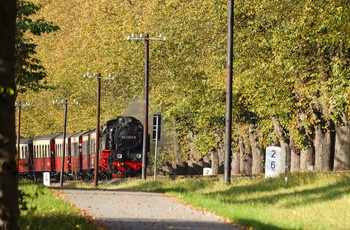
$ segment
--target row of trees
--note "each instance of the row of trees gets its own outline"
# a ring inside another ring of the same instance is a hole
[[[223,162],[227,26],[227,1],[220,0],[190,1],[183,2],[175,0],[133,1],[120,1],[116,2],[79,0],[75,1],[44,2],[41,11],[33,19],[44,17],[60,26],[61,30],[56,33],[31,38],[37,45],[38,57],[47,70],[47,84],[55,90],[47,90],[40,93],[30,92],[20,95],[21,101],[28,100],[33,105],[24,113],[22,133],[29,137],[62,130],[62,110],[51,105],[53,99],[77,99],[81,105],[70,109],[67,128],[71,132],[94,127],[95,115],[95,82],[81,79],[85,72],[100,72],[104,75],[111,73],[116,76],[115,82],[102,82],[101,120],[106,121],[124,113],[142,118],[142,106],[136,103],[143,95],[143,44],[135,42],[128,43],[125,38],[132,33],[150,33],[151,38],[161,33],[168,38],[166,42],[150,42],[151,83],[150,98],[151,112],[162,113],[168,138],[161,152],[177,164],[190,161],[199,162],[207,157],[216,171]],[[321,171],[350,169],[350,154],[348,110],[349,100],[349,0],[338,1],[284,0],[253,1],[235,0],[233,118],[233,148],[232,173],[263,173],[264,147],[271,145],[280,145],[284,151],[286,145],[290,147],[291,167],[293,171],[304,170],[312,166]],[[135,105],[135,114],[130,114],[130,105]]]
[[[349,102],[349,9],[348,1],[268,1],[264,6],[254,7],[250,4],[239,5],[243,11],[237,12],[236,54],[238,78],[236,84],[237,93],[239,104],[245,108],[247,125],[256,127],[258,133],[263,133],[269,125],[273,125],[275,135],[281,146],[287,145],[291,146],[291,166],[292,170],[306,169],[308,165],[314,165],[316,169],[321,171],[349,169],[350,163],[348,106]],[[262,135],[260,143],[264,144],[267,140]]]
[[[101,120],[107,120],[126,112],[130,115],[140,116],[139,104],[133,103],[142,97],[143,71],[143,48],[139,43],[126,43],[126,37],[132,33],[150,33],[152,37],[162,33],[169,38],[165,43],[151,42],[151,111],[162,113],[168,137],[162,151],[163,156],[170,155],[172,161],[178,164],[188,161],[200,162],[209,157],[215,173],[223,161],[223,154],[225,101],[227,2],[222,0],[188,1],[184,2],[175,0],[132,1],[128,0],[115,2],[100,0],[43,1],[33,0],[33,3],[18,1],[17,24],[17,38],[14,37],[16,8],[14,1],[2,1],[0,5],[0,67],[0,113],[2,122],[0,128],[1,176],[1,218],[3,226],[15,229],[18,210],[13,194],[17,194],[17,179],[15,167],[14,101],[18,94],[17,100],[28,101],[33,105],[24,113],[21,134],[32,136],[60,131],[62,123],[61,110],[50,105],[53,99],[79,99],[81,106],[70,110],[68,132],[94,127],[95,82],[80,78],[86,72],[112,73],[118,78],[112,83],[103,83]],[[279,0],[253,1],[241,0],[235,2],[235,43],[233,109],[233,146],[232,173],[259,173],[263,171],[264,147],[271,145],[290,146],[291,170],[296,171],[314,165],[317,170],[346,170],[350,169],[349,116],[349,32],[350,2],[346,0],[313,1],[309,0]],[[137,105],[131,114],[129,105]],[[15,66],[14,54],[17,58]]]

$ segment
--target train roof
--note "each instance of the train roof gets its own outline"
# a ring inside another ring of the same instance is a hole
[[[20,144],[30,144],[34,141],[33,140],[32,138],[27,138],[21,137],[20,140]]]
[[[33,141],[47,140],[51,140],[56,138],[58,136],[62,134],[48,134],[46,135],[39,136],[33,139]]]
[[[78,137],[86,133],[90,132],[89,129],[88,131],[84,131],[76,132],[71,136],[73,137]]]
[[[68,138],[72,137],[75,133],[66,133],[66,138]],[[58,136],[54,138],[56,139],[63,139],[64,134],[63,133]]]
[[[76,140],[85,134],[91,131],[79,131],[81,132],[77,132],[72,135],[71,137],[72,141],[73,139]]]
[[[86,133],[82,134],[82,137],[85,138],[88,136],[90,136],[92,134],[96,133],[96,129],[92,129],[94,130],[87,131]],[[92,135],[92,138],[95,138],[95,135]]]
[[[83,134],[83,135],[87,135],[95,132],[96,129],[91,129],[93,130],[90,130]]]

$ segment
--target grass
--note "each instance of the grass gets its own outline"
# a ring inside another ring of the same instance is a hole
[[[77,229],[96,230],[101,229],[88,218],[87,218],[72,206],[55,195],[53,190],[35,182],[27,181],[21,181],[19,187],[20,190],[25,193],[21,207],[21,215],[18,222],[19,228],[23,230],[48,230],[46,229],[55,230],[65,230],[69,229],[72,230]]]
[[[185,179],[177,180],[166,179],[157,181],[149,180],[132,180],[117,185],[105,184],[100,184],[98,187],[108,189],[135,190],[157,191],[170,194],[192,205],[212,212],[229,220],[247,228],[256,229],[334,229],[350,229],[350,174],[335,174],[297,173],[289,175],[288,187],[285,187],[284,177],[273,178],[267,179],[259,177],[241,179],[243,178],[235,179],[227,186],[222,179],[218,180],[208,179],[193,179],[189,178]]]
[[[330,229],[350,229],[350,173],[344,174],[337,174],[298,173],[289,175],[288,187],[285,187],[284,177],[266,179],[260,177],[232,179],[231,184],[227,185],[220,179],[197,179],[189,178],[174,180],[167,178],[155,181],[151,179],[146,180],[134,179],[122,183],[112,182],[99,182],[99,189],[131,190],[156,191],[169,194],[178,198],[191,205],[207,210],[249,229]],[[44,193],[29,203],[36,201],[37,209],[28,220],[22,215],[21,221],[25,221],[25,226],[55,226],[59,223],[70,222],[70,227],[54,228],[41,228],[45,229],[95,229],[89,221],[83,226],[83,217],[73,208],[54,196],[49,188],[40,188]],[[81,183],[77,184],[70,184],[70,187],[89,188],[94,188],[91,183]],[[53,205],[44,208],[40,206],[40,202]],[[29,227],[25,229],[35,229]]]

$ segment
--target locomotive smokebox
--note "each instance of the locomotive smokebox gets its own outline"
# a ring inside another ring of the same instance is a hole
[[[132,150],[138,147],[141,143],[142,138],[142,134],[137,128],[130,126],[124,126],[117,131],[115,135],[115,139],[118,146],[121,150]]]

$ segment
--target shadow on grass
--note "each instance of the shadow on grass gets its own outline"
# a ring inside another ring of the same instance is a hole
[[[289,228],[283,228],[268,224],[260,222],[255,219],[241,219],[237,218],[239,219],[234,220],[242,226],[248,226],[250,227],[245,229],[251,229],[268,230],[286,230]]]
[[[350,193],[350,177],[346,175],[341,175],[335,183],[323,186],[319,186],[315,188],[303,189],[299,191],[292,191],[293,185],[285,189],[278,187],[278,181],[269,179],[260,181],[258,183],[241,186],[234,186],[234,185],[225,191],[205,194],[208,198],[214,196],[218,199],[227,204],[247,204],[251,203],[258,204],[274,204],[278,201],[284,200],[287,202],[283,205],[287,208],[293,208],[297,206],[303,206],[306,204],[318,203],[319,202],[336,200],[344,195]],[[259,193],[263,194],[253,198],[249,198],[249,195],[254,193]],[[247,194],[244,200],[238,198],[236,197],[241,194]],[[294,197],[297,199],[290,199],[290,197]],[[266,193],[270,191],[272,193]],[[278,191],[273,193],[272,191]]]
[[[100,230],[104,229],[95,224],[94,224],[92,220],[89,220],[82,216],[72,215],[68,215],[70,214],[64,215],[60,214],[56,215],[53,215],[46,216],[35,216],[37,215],[29,216],[21,216],[18,222],[20,229],[24,230],[26,229],[33,230],[31,229],[40,230],[72,230],[77,229],[96,230]]]

